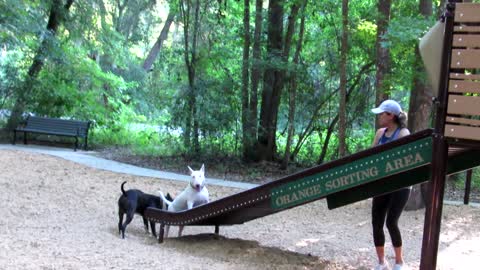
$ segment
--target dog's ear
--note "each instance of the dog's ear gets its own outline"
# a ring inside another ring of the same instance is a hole
[[[205,171],[205,167],[203,163],[200,170],[203,174]]]
[[[191,169],[190,166],[187,166],[190,172],[190,174],[193,174],[194,170]]]

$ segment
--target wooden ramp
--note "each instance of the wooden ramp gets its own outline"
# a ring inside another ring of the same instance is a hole
[[[173,213],[154,208],[148,208],[144,215],[150,220],[161,224],[161,233],[164,225],[210,225],[215,226],[215,233],[219,232],[219,226],[226,225],[241,224],[251,220],[269,215],[321,199],[326,198],[330,208],[334,208],[425,181],[429,180],[430,174],[430,165],[432,161],[432,130],[425,130],[397,140],[387,144],[378,146],[328,163],[323,164],[257,187],[184,211]],[[480,150],[457,148],[450,152],[449,173],[455,173],[479,165],[480,160],[470,157],[480,154]],[[159,237],[159,242],[163,242],[163,237]]]

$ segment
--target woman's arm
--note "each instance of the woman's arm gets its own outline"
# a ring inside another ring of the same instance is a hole
[[[377,145],[379,141],[385,130],[385,128],[381,128],[377,130],[372,144],[372,147]]]

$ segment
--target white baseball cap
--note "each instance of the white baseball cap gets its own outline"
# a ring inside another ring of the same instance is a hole
[[[378,107],[371,110],[373,113],[378,114],[385,112],[391,113],[398,116],[402,111],[401,107],[398,102],[397,102],[393,100],[386,100],[382,102]]]

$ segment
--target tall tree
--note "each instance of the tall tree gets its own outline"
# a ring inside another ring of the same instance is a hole
[[[28,99],[32,94],[33,85],[44,64],[53,41],[57,33],[57,31],[60,25],[66,18],[68,12],[74,1],[72,0],[67,0],[65,5],[62,0],[52,0],[47,24],[45,33],[42,34],[41,42],[36,52],[31,65],[28,70],[23,87],[17,91],[17,97],[13,109],[6,126],[7,130],[13,130],[19,123],[21,119],[21,116],[24,111],[28,101]]]
[[[287,77],[289,100],[288,108],[287,141],[285,151],[285,153],[281,167],[281,169],[287,169],[289,162],[291,158],[291,149],[294,133],[295,135],[295,119],[296,103],[297,75],[295,71],[293,72],[289,71],[286,77]],[[307,2],[308,1],[304,0],[302,4],[301,11],[302,9],[300,26],[296,48],[294,56],[292,62],[292,66],[297,67],[299,63],[302,46],[304,41],[305,25],[305,18]]]
[[[250,45],[251,41],[250,34],[250,0],[244,0],[243,34],[244,39],[243,50],[242,73],[242,137],[243,153],[244,159],[250,155],[248,153],[252,147],[254,139],[250,133],[252,123],[251,122],[251,117],[249,114],[251,113],[250,104],[250,99],[252,98],[249,91],[249,65]]]
[[[426,79],[425,69],[421,60],[420,53],[417,45],[415,48],[414,68],[413,77],[413,84],[410,95],[410,99],[408,115],[408,128],[413,132],[425,129],[429,126],[429,122],[431,107],[432,90]],[[432,0],[420,0],[419,5],[420,14],[427,19],[433,14],[432,9]]]
[[[262,72],[261,64],[262,60],[261,52],[263,16],[263,0],[256,0],[255,17],[255,27],[253,39],[251,74],[251,89],[249,98],[249,110],[247,122],[248,126],[247,131],[247,145],[244,145],[243,152],[243,156],[245,160],[256,160],[256,142],[257,138],[258,106],[258,90]]]
[[[377,26],[376,53],[376,79],[375,83],[376,91],[376,97],[375,101],[377,105],[382,101],[388,98],[389,85],[388,78],[390,67],[391,60],[389,47],[386,44],[388,40],[386,36],[390,20],[391,4],[391,0],[379,0],[377,7],[378,11]],[[378,122],[376,126],[378,129]]]
[[[160,34],[157,40],[151,49],[148,55],[143,64],[143,69],[146,71],[150,71],[154,62],[158,55],[161,50],[164,41],[167,39],[170,27],[175,17],[175,13],[174,10],[170,9],[167,18]]]
[[[339,138],[339,157],[345,156],[346,152],[346,127],[347,129],[346,120],[346,94],[347,72],[346,63],[347,65],[348,45],[348,0],[342,0],[342,27],[341,50],[340,75],[339,114],[339,124],[338,128]]]
[[[408,127],[411,132],[419,131],[429,127],[431,109],[432,90],[426,79],[425,69],[422,62],[418,46],[416,46],[415,51],[413,79],[413,85],[411,89],[408,116]],[[424,184],[414,186],[410,197],[406,207],[407,210],[415,210],[424,207],[424,203],[423,194],[425,193],[427,185]],[[434,14],[432,9],[433,5],[432,0],[420,0],[419,7],[420,14],[427,19]]]
[[[260,120],[258,132],[257,159],[262,160],[273,160],[276,149],[276,131],[278,108],[279,110],[280,97],[283,84],[283,74],[281,66],[283,59],[283,34],[284,0],[271,0],[269,3],[268,20],[267,60],[269,64],[265,71],[263,86],[260,114]]]
[[[184,138],[185,147],[189,149],[193,140],[193,147],[195,152],[200,152],[199,137],[199,126],[197,117],[196,84],[196,72],[198,56],[198,42],[200,30],[200,0],[180,0],[180,13],[184,31],[184,57],[188,75],[187,107],[186,124]]]
[[[361,67],[357,73],[353,75],[350,83],[347,82],[348,88],[346,92],[346,103],[348,103],[352,94],[356,90],[360,88],[358,85],[361,83],[362,76],[371,72],[372,66],[375,64],[372,62],[370,62]],[[335,126],[339,119],[339,113],[337,113],[330,121],[326,131],[326,135],[323,141],[322,149],[317,162],[318,164],[322,164],[325,160],[329,143],[334,131]],[[357,103],[356,107],[362,107],[362,104]],[[353,111],[357,111],[360,109],[350,110]],[[328,96],[327,99],[331,99]],[[336,92],[340,90],[334,91]],[[336,93],[332,93],[332,95]]]
[[[437,10],[437,13],[436,14],[437,18],[441,18],[440,17],[443,13],[445,10],[445,4],[447,0],[440,0],[439,7]]]
[[[141,35],[142,25],[144,22],[144,16],[141,15],[147,15],[146,11],[153,9],[156,3],[156,0],[138,0],[134,1],[124,0],[114,0],[113,11],[111,15],[114,23],[114,27],[117,32],[121,34],[124,39],[125,43],[130,42],[135,42],[141,39]]]

